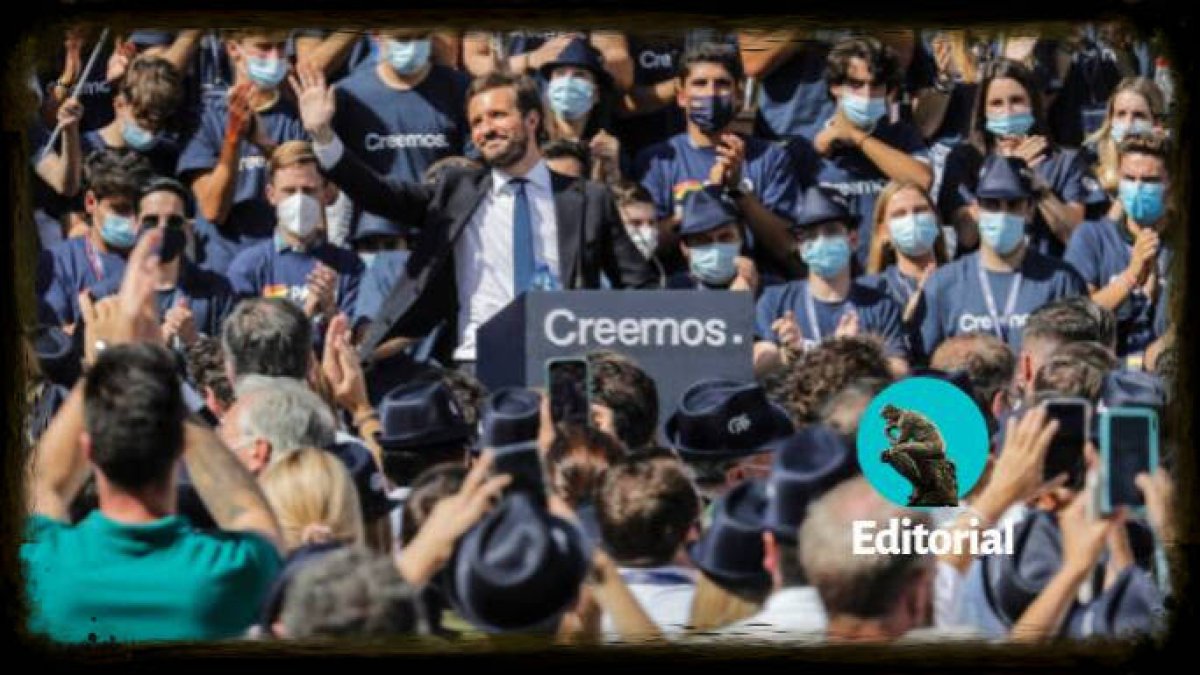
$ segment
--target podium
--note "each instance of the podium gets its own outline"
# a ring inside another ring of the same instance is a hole
[[[572,291],[533,291],[521,295],[476,330],[476,375],[490,390],[506,386],[545,388],[545,368],[547,359],[581,357],[595,350],[610,350],[631,358],[656,381],[661,422],[674,411],[683,392],[698,380],[718,378],[752,382],[754,300],[751,293],[692,290],[576,290]]]

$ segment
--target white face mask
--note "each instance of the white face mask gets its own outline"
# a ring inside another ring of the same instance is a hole
[[[310,236],[320,227],[323,213],[323,208],[316,198],[301,192],[297,192],[281,201],[276,207],[276,213],[279,223],[290,233],[302,239]]]

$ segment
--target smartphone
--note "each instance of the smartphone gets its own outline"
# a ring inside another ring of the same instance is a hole
[[[506,474],[512,477],[512,481],[506,489],[509,492],[523,492],[532,496],[540,503],[544,504],[546,499],[546,491],[543,468],[536,443],[529,443],[509,448],[496,448],[492,471],[494,475]]]
[[[546,380],[552,421],[556,424],[564,422],[588,426],[590,422],[591,371],[587,360],[583,358],[548,359]]]
[[[1127,506],[1134,515],[1145,515],[1145,506],[1143,495],[1134,482],[1138,473],[1151,473],[1158,465],[1159,442],[1158,417],[1154,410],[1146,408],[1125,408],[1117,407],[1102,411],[1100,415],[1100,441],[1101,469],[1097,495],[1097,512],[1102,515],[1110,515],[1118,506]]]
[[[1048,418],[1058,421],[1059,427],[1047,451],[1043,476],[1044,480],[1049,481],[1061,474],[1067,474],[1068,478],[1065,486],[1075,490],[1081,489],[1084,485],[1086,466],[1084,449],[1089,437],[1091,406],[1087,399],[1068,397],[1053,397],[1044,402]]]

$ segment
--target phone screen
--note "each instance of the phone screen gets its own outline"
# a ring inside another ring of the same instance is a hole
[[[1086,401],[1051,399],[1045,403],[1048,418],[1058,421],[1059,427],[1048,449],[1044,469],[1044,480],[1050,480],[1061,474],[1068,475],[1066,486],[1076,490],[1083,486],[1086,470],[1084,447],[1088,438],[1087,431],[1088,405]]]
[[[1133,481],[1139,473],[1150,472],[1151,419],[1147,417],[1114,415],[1109,417],[1108,488],[1112,505],[1144,506],[1143,495]]]
[[[565,359],[548,362],[548,386],[550,402],[551,418],[556,423],[564,422],[587,425],[590,419],[588,362],[584,359]]]
[[[492,470],[494,474],[506,474],[512,476],[512,481],[506,490],[525,492],[534,496],[539,500],[545,500],[545,485],[542,466],[538,451],[535,446],[520,447],[508,450],[497,450]]]

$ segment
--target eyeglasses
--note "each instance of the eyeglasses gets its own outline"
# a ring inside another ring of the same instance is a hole
[[[167,216],[157,216],[149,215],[143,216],[140,222],[142,229],[147,229],[155,227],[163,226],[167,228],[178,229],[182,228],[185,222],[185,218],[182,215],[172,214]]]

